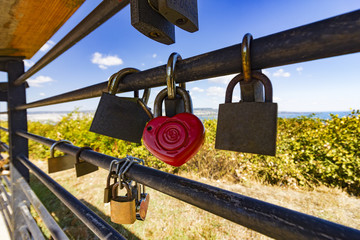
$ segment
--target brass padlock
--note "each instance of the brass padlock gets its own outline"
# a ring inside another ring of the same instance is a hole
[[[127,193],[125,196],[117,196],[116,191],[120,183],[119,182],[114,185],[112,189],[112,198],[110,202],[111,216],[111,221],[118,224],[133,224],[136,220],[136,211],[135,196],[133,196],[132,191],[130,184],[125,181],[120,182],[125,189],[126,189]]]
[[[277,104],[273,103],[272,86],[270,81],[264,74],[257,72],[251,72],[251,79],[260,80],[264,86],[265,92],[265,102],[246,102],[232,103],[232,95],[235,84],[240,83],[240,87],[245,84],[251,84],[251,81],[246,83],[244,80],[244,74],[239,74],[231,80],[226,90],[225,103],[219,105],[218,121],[217,126],[215,148],[218,149],[267,155],[275,156],[276,150],[277,124]]]
[[[141,99],[137,97],[138,92],[136,90],[134,98],[119,97],[115,96],[119,85],[121,81],[126,75],[138,72],[139,70],[132,68],[126,68],[114,74],[109,78],[108,89],[108,93],[103,93],[102,95],[92,123],[90,129],[90,131],[104,135],[136,143],[141,143],[142,132],[146,124],[152,117],[152,113],[146,106],[150,93],[150,89],[145,89],[143,96]]]
[[[61,140],[56,142],[51,146],[50,151],[50,157],[48,160],[48,173],[52,173],[69,169],[74,168],[75,161],[75,157],[71,155],[65,154],[64,155],[55,157],[54,154],[55,146],[61,143],[65,143],[72,144],[70,141],[66,140]]]
[[[150,199],[150,195],[149,194],[145,192],[145,186],[142,184],[138,184],[137,182],[136,186],[137,190],[136,205],[136,219],[139,220],[144,221],[146,217],[149,203]]]
[[[92,150],[92,148],[88,147],[81,147],[76,154],[76,161],[75,165],[76,177],[84,176],[85,175],[98,170],[98,166],[96,166],[90,163],[80,159],[80,155],[83,150]]]

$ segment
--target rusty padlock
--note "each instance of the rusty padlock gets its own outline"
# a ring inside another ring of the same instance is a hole
[[[92,150],[92,148],[88,147],[81,147],[76,154],[76,161],[75,165],[76,177],[80,177],[90,173],[98,170],[98,166],[96,166],[90,163],[80,159],[80,155],[83,150]]]
[[[59,140],[52,145],[50,149],[50,157],[48,160],[48,173],[52,173],[60,171],[67,170],[73,168],[76,160],[74,156],[66,154],[63,154],[65,155],[55,157],[54,155],[54,151],[56,146],[61,143],[65,143],[72,144],[70,141],[66,140]]]
[[[152,113],[146,106],[150,93],[150,89],[145,89],[143,96],[141,99],[137,97],[138,92],[136,90],[133,98],[119,97],[115,96],[119,85],[121,81],[126,75],[138,72],[139,70],[132,68],[126,68],[114,74],[109,78],[108,89],[108,93],[103,93],[102,95],[92,123],[90,129],[90,131],[104,135],[132,142],[141,143],[142,132],[146,124],[152,117]]]
[[[136,220],[136,211],[135,196],[133,196],[131,187],[129,183],[125,181],[121,181],[119,184],[119,182],[114,185],[112,189],[112,198],[110,202],[111,214],[111,221],[118,224],[133,224]],[[127,192],[128,193],[124,196],[117,196],[116,191],[116,190],[119,186],[120,183],[126,190]]]
[[[277,104],[273,103],[272,86],[270,81],[264,74],[257,72],[251,72],[251,78],[253,79],[260,80],[264,86],[265,92],[265,102],[245,102],[241,101],[237,103],[232,103],[232,98],[233,90],[236,84],[240,82],[240,87],[245,84],[251,84],[251,81],[247,83],[244,80],[244,74],[239,74],[231,80],[226,90],[225,103],[219,105],[218,121],[217,126],[215,148],[218,149],[235,151],[267,155],[275,156],[276,152],[277,122]]]
[[[139,220],[144,221],[146,217],[149,203],[150,199],[150,195],[149,194],[145,192],[145,186],[142,184],[137,183],[136,186],[137,190],[136,205],[136,219]]]

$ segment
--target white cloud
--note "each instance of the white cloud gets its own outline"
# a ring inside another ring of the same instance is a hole
[[[238,74],[232,74],[230,75],[217,77],[209,79],[207,80],[210,82],[225,84],[228,84],[232,78],[233,78]]]
[[[274,73],[273,74],[274,77],[290,77],[291,74],[289,72],[285,72],[284,69],[280,69],[278,70]]]
[[[55,43],[53,41],[49,40],[50,41],[46,41],[48,42],[44,44],[40,49],[41,52],[45,52],[50,49],[50,48],[54,46]]]
[[[41,93],[38,95],[42,96],[45,96],[45,93]]]
[[[196,92],[204,92],[204,89],[202,89],[198,87],[193,87],[191,90],[191,91]]]
[[[51,77],[47,76],[39,76],[34,79],[31,79],[33,78],[27,80],[27,81],[31,87],[43,87],[43,84],[46,83],[52,82],[54,81]]]
[[[298,67],[297,66],[296,71],[300,73],[298,74],[301,74],[303,70],[303,67]]]
[[[34,62],[30,60],[24,60],[24,66],[27,67],[32,67],[34,64]]]
[[[159,64],[163,64],[163,61],[159,61]]]
[[[206,91],[206,93],[208,96],[212,96],[223,97],[225,96],[225,88],[215,86],[211,86],[213,87],[209,87]]]
[[[157,54],[155,53],[151,56],[154,58],[158,57],[157,56]]]
[[[109,55],[104,55],[98,52],[95,52],[92,57],[91,62],[95,64],[98,64],[99,68],[103,69],[107,69],[110,66],[115,66],[123,64],[123,60],[116,55],[113,56]]]
[[[281,101],[281,98],[276,96],[274,96],[273,99],[273,101]]]

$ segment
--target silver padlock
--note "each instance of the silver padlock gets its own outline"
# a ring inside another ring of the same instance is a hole
[[[226,90],[225,103],[219,105],[218,121],[217,126],[215,148],[218,149],[267,155],[275,156],[276,152],[277,122],[277,104],[273,103],[272,86],[270,81],[264,74],[257,72],[252,72],[251,79],[260,80],[264,86],[265,92],[265,102],[245,102],[241,101],[237,103],[232,103],[232,98],[233,90],[236,84],[240,82],[240,87],[245,84],[251,84],[251,81],[246,83],[244,80],[244,74],[239,74],[231,80]]]

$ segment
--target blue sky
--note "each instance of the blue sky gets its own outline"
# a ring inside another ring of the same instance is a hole
[[[131,26],[129,5],[50,64],[29,79],[30,87],[27,92],[27,103],[105,81],[110,75],[125,67],[134,67],[143,70],[165,64],[169,55],[174,51],[180,53],[184,59],[200,54],[240,43],[244,34],[249,32],[257,38],[355,10],[360,8],[360,0],[337,0],[269,1],[263,0],[243,1],[227,0],[223,1],[207,0],[198,0],[199,22],[199,32],[189,33],[176,27],[176,43],[169,46],[158,43],[144,36]],[[279,111],[346,111],[352,109],[360,109],[360,79],[359,75],[360,57],[359,52],[354,54],[273,68],[265,69],[264,73],[271,79],[274,91],[274,101],[278,103]],[[232,76],[224,76],[213,79],[209,79],[188,83],[187,87],[192,95],[194,108],[205,107],[218,108],[218,104],[223,103],[226,84],[231,80]],[[39,59],[55,44],[60,40],[102,1],[96,0],[87,0],[58,32],[54,35],[32,59],[26,61],[26,69]],[[30,109],[28,111],[49,111],[72,110],[77,106],[82,110],[96,110],[99,98]],[[152,107],[155,96],[162,88],[154,88],[148,105]],[[6,81],[6,74],[0,73],[1,81]],[[233,99],[239,99],[238,95]],[[0,106],[4,111],[4,105]],[[125,96],[129,94],[119,94]]]

